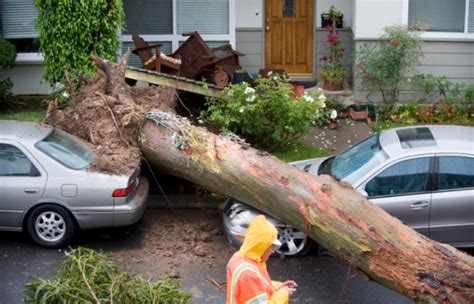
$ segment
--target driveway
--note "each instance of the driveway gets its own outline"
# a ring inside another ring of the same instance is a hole
[[[207,210],[191,209],[149,209],[142,221],[130,227],[82,232],[76,237],[72,247],[82,246],[100,250],[108,254],[121,269],[150,278],[158,278],[168,275],[181,278],[184,289],[192,293],[192,303],[225,303],[225,264],[236,249],[229,244],[222,233],[220,212],[216,209]],[[329,255],[311,256],[287,259],[272,258],[269,263],[270,274],[275,280],[293,279],[300,285],[291,303],[411,303],[410,300],[358,274],[356,270],[345,265]],[[50,277],[64,257],[64,250],[50,250],[37,247],[24,234],[1,232],[0,237],[0,303],[18,303],[22,301],[24,284],[31,281],[30,276],[46,278]]]

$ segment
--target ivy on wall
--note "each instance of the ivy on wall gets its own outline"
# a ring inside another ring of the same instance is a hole
[[[45,79],[51,85],[57,82],[67,83],[81,75],[88,77],[96,73],[96,68],[91,61],[91,55],[96,54],[102,58],[114,61],[117,57],[120,46],[118,31],[124,24],[124,16],[122,0],[35,0],[35,5],[38,10],[37,28],[40,39],[40,49],[44,57]]]

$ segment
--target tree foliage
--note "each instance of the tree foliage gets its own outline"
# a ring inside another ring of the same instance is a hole
[[[422,54],[421,48],[422,42],[417,31],[412,31],[404,26],[393,26],[384,28],[385,33],[380,36],[381,42],[378,44],[369,43],[363,44],[356,54],[356,73],[358,78],[360,78],[360,85],[362,89],[366,89],[372,92],[378,91],[382,94],[384,105],[384,111],[387,115],[394,110],[394,106],[398,99],[400,87],[404,80],[408,72],[410,72],[417,63]]]
[[[124,22],[124,14],[121,0],[34,0],[39,13],[37,23],[40,40],[40,49],[44,57],[45,79],[49,84],[71,82],[64,79],[67,77],[73,79],[80,75],[90,76],[97,71],[91,60],[91,54],[96,54],[102,58],[115,61],[120,45],[118,31]]]
[[[14,45],[10,42],[4,39],[0,39],[0,70],[10,68],[14,66],[16,55],[16,49]],[[8,77],[7,79],[0,80],[0,102],[4,101],[6,97],[10,95],[13,84]]]
[[[190,295],[180,290],[180,284],[178,280],[172,279],[166,279],[154,282],[138,277],[133,277],[127,273],[120,272],[116,266],[107,260],[106,256],[91,249],[79,247],[67,253],[67,258],[60,266],[59,270],[54,279],[50,280],[37,279],[33,282],[26,285],[26,292],[25,303],[145,303],[155,304],[168,303],[180,304],[189,303]]]

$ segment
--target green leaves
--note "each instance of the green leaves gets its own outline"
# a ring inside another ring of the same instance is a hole
[[[310,93],[306,93],[298,98],[293,99],[293,89],[288,80],[275,74],[265,78],[260,78],[257,86],[253,88],[246,83],[230,85],[223,92],[226,100],[214,99],[209,99],[207,103],[208,109],[201,114],[202,118],[224,131],[229,131],[241,136],[256,146],[268,150],[285,150],[292,146],[298,137],[308,130],[312,125],[324,123],[327,118],[325,106],[325,98],[320,90]]]
[[[372,92],[379,91],[382,95],[387,110],[392,111],[398,99],[399,88],[407,73],[410,72],[417,63],[422,54],[421,49],[422,42],[417,33],[409,31],[407,27],[401,26],[385,27],[385,33],[380,37],[381,41],[379,44],[369,43],[362,45],[356,53],[356,74],[360,81],[359,86]]]
[[[91,55],[96,54],[103,58],[115,61],[120,45],[119,37],[116,32],[124,23],[124,14],[121,0],[97,0],[89,1],[61,0],[55,1],[35,0],[35,4],[38,10],[37,28],[40,38],[40,47],[43,54],[46,73],[45,78],[49,84],[70,82],[65,78],[73,79],[80,75],[91,76],[97,71],[91,60]]]
[[[178,280],[166,279],[154,282],[137,277],[133,277],[126,273],[120,272],[116,266],[107,260],[106,256],[93,250],[79,247],[66,254],[67,258],[61,265],[55,278],[51,280],[36,279],[33,283],[26,284],[25,303],[159,303],[189,303],[190,295],[180,290],[180,284]]]

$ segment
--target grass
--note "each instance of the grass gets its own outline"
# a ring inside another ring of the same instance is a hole
[[[40,122],[44,119],[46,112],[43,110],[36,110],[38,111],[31,110],[33,111],[29,111],[21,112],[22,111],[16,112],[0,113],[0,119],[3,120],[18,120],[23,121]]]
[[[311,158],[324,157],[330,155],[324,151],[310,146],[302,143],[297,143],[294,147],[287,151],[283,152],[275,152],[272,154],[281,160],[286,162],[290,162],[307,159]]]

